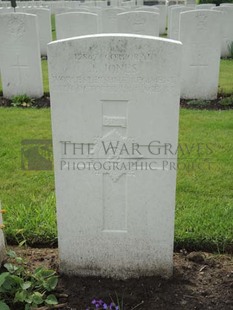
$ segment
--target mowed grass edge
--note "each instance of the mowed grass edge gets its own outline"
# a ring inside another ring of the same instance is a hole
[[[209,111],[187,110],[181,109],[180,118],[180,124],[179,143],[184,152],[179,152],[179,166],[177,180],[175,235],[175,248],[199,249],[212,250],[221,252],[226,251],[231,251],[233,247],[233,194],[232,179],[233,173],[232,156],[233,142],[232,138],[233,130],[233,111]],[[21,140],[26,139],[51,139],[50,109],[39,109],[0,108],[0,128],[1,132],[0,139],[1,146],[0,153],[1,164],[0,169],[0,198],[3,208],[8,210],[4,217],[4,221],[6,225],[5,231],[8,242],[13,243],[24,241],[31,245],[41,244],[48,245],[55,244],[57,240],[54,181],[54,175],[52,171],[26,171],[21,169]]]

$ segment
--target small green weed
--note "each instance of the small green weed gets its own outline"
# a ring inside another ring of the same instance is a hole
[[[219,101],[219,104],[223,106],[232,106],[233,104],[233,94],[232,96],[224,98],[223,99]]]
[[[21,95],[13,96],[11,100],[12,100],[12,101],[11,105],[15,107],[31,107],[33,105],[34,101],[35,100],[28,97],[28,96],[24,94],[25,95]]]
[[[53,270],[48,270],[42,267],[37,268],[33,273],[28,269],[27,264],[21,257],[18,257],[14,251],[9,251],[7,255],[13,263],[9,262],[4,264],[6,271],[0,274],[0,310],[9,310],[13,307],[19,309],[30,310],[36,307],[45,305],[50,306],[58,304],[56,297],[52,294],[49,293],[56,288],[58,282],[58,278]]]

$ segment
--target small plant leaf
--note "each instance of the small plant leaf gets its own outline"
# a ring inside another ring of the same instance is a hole
[[[58,277],[56,276],[54,276],[50,278],[46,281],[47,283],[47,285],[46,286],[48,290],[54,290],[56,288],[58,281]]]
[[[15,275],[11,275],[10,277],[13,282],[14,280],[14,284],[22,285],[21,284],[23,283],[23,279],[20,277]]]
[[[10,263],[6,263],[5,265],[4,263],[4,267],[11,273],[13,273],[19,269],[20,268]]]
[[[4,273],[0,274],[0,286],[2,286],[2,285],[5,281],[8,276],[9,276],[9,272],[2,272]]]
[[[45,299],[46,304],[50,305],[54,305],[58,304],[57,297],[56,299],[55,295],[51,294],[47,296],[46,301]]]
[[[10,310],[9,306],[4,302],[0,301],[0,309],[3,310]]]
[[[21,288],[24,290],[26,290],[31,287],[32,283],[29,281],[27,281],[21,284]]]
[[[16,254],[13,250],[9,250],[7,253],[7,257],[8,256],[11,258],[16,258]]]
[[[27,292],[22,290],[23,291],[20,291],[16,292],[14,300],[14,302],[24,302],[27,296]]]
[[[41,276],[42,274],[43,278],[47,278],[53,276],[55,273],[56,272],[52,270],[48,270],[44,269],[42,270],[41,271]]]
[[[26,240],[22,240],[19,244],[19,247],[22,247],[26,242]]]
[[[42,294],[38,292],[34,292],[32,296],[32,302],[36,304],[37,305],[39,305],[43,303],[44,302],[43,297],[43,295]]]

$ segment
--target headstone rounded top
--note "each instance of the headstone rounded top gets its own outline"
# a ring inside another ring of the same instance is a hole
[[[83,15],[84,17],[84,15],[88,16],[93,15],[93,16],[97,16],[97,14],[90,12],[65,12],[63,13],[57,14],[56,17],[59,16],[65,16],[70,15],[68,16],[74,15],[72,16],[77,15],[77,16],[79,15]]]
[[[62,43],[63,42],[81,40],[94,38],[92,39],[99,38],[109,37],[112,38],[134,38],[135,40],[138,39],[149,39],[151,40],[164,42],[176,44],[181,45],[183,44],[180,41],[169,39],[158,37],[145,35],[131,34],[118,33],[114,34],[110,34],[106,33],[108,34],[101,34],[87,35],[74,37],[58,40],[51,42],[47,45],[51,46]],[[122,14],[126,14],[124,13],[119,13]]]

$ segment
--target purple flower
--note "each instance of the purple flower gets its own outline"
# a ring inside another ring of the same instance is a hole
[[[91,303],[93,304],[91,305],[95,305],[95,309],[104,310],[119,310],[119,306],[118,306],[113,302],[111,302],[109,306],[104,301],[100,299],[99,300],[97,299],[93,299]],[[89,310],[94,309],[89,307],[85,310]]]

